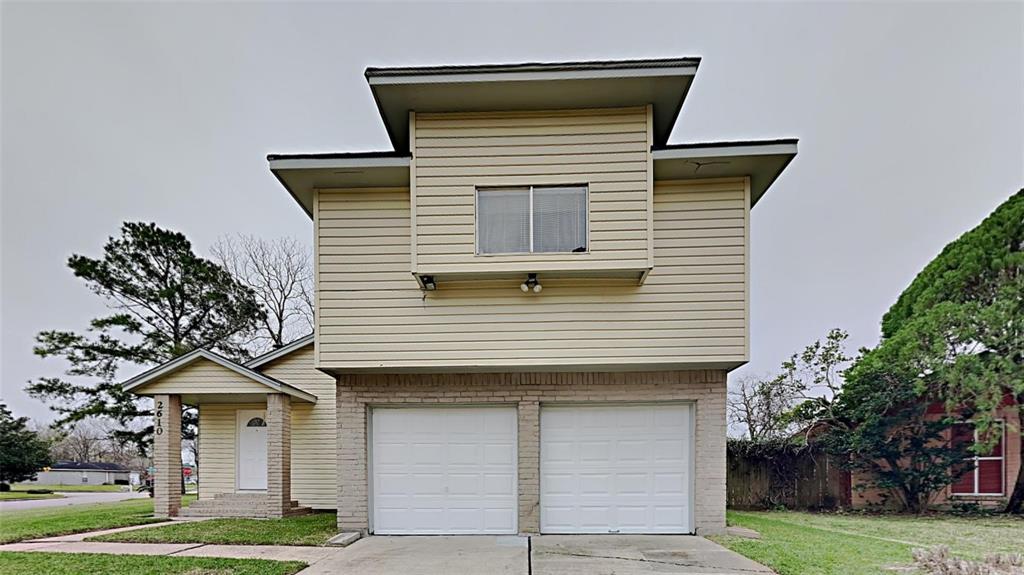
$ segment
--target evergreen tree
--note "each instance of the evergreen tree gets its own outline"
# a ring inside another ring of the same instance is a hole
[[[925,389],[925,379],[938,382],[937,392],[949,411],[972,416],[983,439],[978,448],[982,453],[994,445],[997,433],[986,433],[993,428],[997,408],[1010,403],[1017,406],[1018,421],[1007,422],[1008,432],[1021,433],[1024,428],[1024,252],[1024,189],[1006,201],[979,225],[945,247],[941,253],[922,270],[885,316],[882,323],[883,346],[895,341],[914,349],[919,356],[929,358],[922,366],[928,378],[919,378],[919,390]],[[1020,513],[1024,504],[1024,457],[1020,457],[1021,466],[1006,511]]]
[[[75,254],[68,259],[68,267],[114,310],[111,314],[92,320],[86,332],[46,331],[37,334],[35,353],[42,357],[58,357],[70,364],[63,377],[43,377],[27,387],[29,394],[47,402],[60,416],[54,425],[66,427],[90,417],[106,417],[120,424],[113,434],[120,442],[133,444],[144,454],[152,437],[151,403],[123,390],[118,377],[123,367],[147,367],[162,363],[202,346],[232,357],[243,359],[246,351],[234,343],[234,335],[252,330],[265,317],[251,289],[238,282],[222,267],[195,254],[191,244],[183,234],[161,228],[152,223],[125,222],[118,237],[109,238],[100,259]],[[195,411],[187,410],[183,420],[183,435],[187,439],[194,435]]]
[[[50,464],[49,443],[37,434],[26,427],[27,418],[15,418],[12,413],[5,404],[0,403],[0,491],[7,491],[11,483],[34,480],[38,471]]]

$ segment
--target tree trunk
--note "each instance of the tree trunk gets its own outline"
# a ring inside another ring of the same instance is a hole
[[[1022,434],[1022,439],[1019,443],[1020,461],[1018,469],[1016,481],[1011,495],[1006,505],[1005,512],[1008,513],[1021,514],[1024,510],[1024,394],[1017,395],[1018,427],[1017,433]]]

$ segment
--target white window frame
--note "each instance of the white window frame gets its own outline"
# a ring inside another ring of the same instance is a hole
[[[564,184],[517,185],[498,185],[476,186],[474,193],[474,233],[475,255],[483,257],[496,256],[518,256],[529,255],[546,256],[579,255],[590,254],[590,196],[588,183],[566,183]],[[581,252],[534,252],[534,232],[533,201],[535,188],[580,188],[584,188],[585,200],[585,211],[586,223],[584,233],[584,238],[586,250]],[[479,244],[480,231],[479,215],[479,196],[481,191],[496,190],[514,190],[512,189],[528,190],[529,196],[529,252],[504,252],[482,253]]]
[[[974,455],[969,461],[973,461],[974,467],[969,473],[973,476],[973,491],[969,493],[961,492],[952,492],[953,486],[949,486],[951,495],[958,497],[991,496],[1001,496],[1005,495],[1006,489],[1006,427],[1003,420],[999,419],[994,422],[999,425],[1001,430],[1002,436],[1000,443],[1002,447],[1001,455],[997,456],[982,456]],[[1000,492],[979,492],[980,480],[979,474],[980,467],[978,463],[982,461],[1000,461]],[[972,421],[962,421],[958,424],[966,424],[972,426],[973,438],[973,445],[977,445],[978,441],[978,432],[976,424]]]

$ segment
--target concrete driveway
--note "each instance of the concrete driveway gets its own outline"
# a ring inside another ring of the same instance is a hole
[[[8,511],[77,505],[96,503],[109,503],[127,499],[148,498],[148,493],[122,492],[58,492],[66,497],[55,499],[23,500],[12,500],[0,501],[0,513]]]
[[[450,575],[454,573],[473,573],[477,575],[628,575],[653,573],[727,575],[771,574],[769,569],[703,538],[691,536],[648,536],[601,535],[597,536],[537,536],[531,537],[503,536],[375,536],[362,539],[341,551],[316,562],[300,574],[357,573],[364,575],[401,575],[411,573],[422,575]]]
[[[627,575],[655,573],[736,575],[769,574],[773,573],[770,569],[706,539],[694,536],[660,535],[547,535],[532,537],[532,575]]]

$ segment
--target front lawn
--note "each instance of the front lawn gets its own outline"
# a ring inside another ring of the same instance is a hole
[[[163,556],[53,553],[39,552],[0,552],[0,573],[7,575],[80,575],[86,573],[100,573],[107,575],[288,575],[298,572],[307,565],[301,562],[285,562],[262,560]]]
[[[181,523],[160,527],[117,533],[89,538],[88,541],[143,543],[184,543],[262,545],[323,545],[337,533],[335,513],[314,513],[314,514],[278,519],[215,519],[198,522]]]
[[[31,489],[43,489],[58,492],[120,492],[127,489],[129,486],[110,485],[68,484],[67,485],[22,483],[12,485],[12,490],[24,491]]]
[[[5,511],[0,505],[0,543],[8,543],[31,539],[63,535],[164,521],[153,517],[153,501],[149,498],[144,499],[133,499],[110,503],[51,507],[36,509]],[[188,497],[182,503],[189,503],[195,497]]]
[[[28,493],[25,491],[12,491],[0,492],[0,501],[17,500],[28,500],[45,499],[62,498],[62,495],[54,493]]]
[[[1024,539],[1024,519],[1009,517],[962,517],[940,516],[928,517],[819,514],[792,512],[749,512],[729,511],[728,524],[754,529],[762,535],[760,540],[724,536],[712,538],[729,548],[770,567],[782,575],[854,575],[883,573],[886,566],[911,564],[911,549],[947,545],[955,556],[971,559],[982,559],[985,555],[998,552],[1021,552]]]

